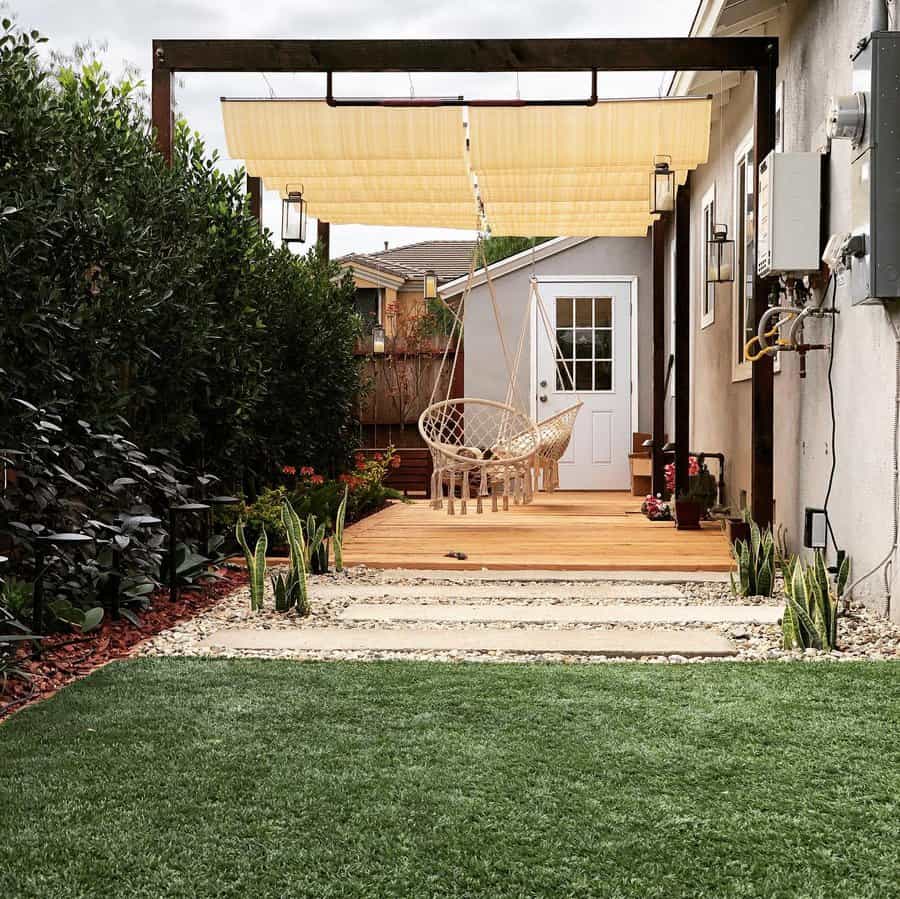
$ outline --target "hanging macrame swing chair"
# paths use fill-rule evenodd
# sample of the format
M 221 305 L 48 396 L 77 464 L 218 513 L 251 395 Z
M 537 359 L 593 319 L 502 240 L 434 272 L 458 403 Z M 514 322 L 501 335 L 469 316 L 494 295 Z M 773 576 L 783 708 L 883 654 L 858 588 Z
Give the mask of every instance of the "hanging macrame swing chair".
M 477 513 L 483 512 L 487 497 L 492 511 L 508 510 L 511 496 L 514 504 L 530 504 L 542 476 L 544 490 L 551 491 L 559 485 L 558 465 L 570 441 L 575 420 L 582 405 L 580 401 L 537 424 L 533 421 L 517 386 L 517 375 L 534 303 L 557 358 L 562 358 L 533 271 L 527 303 L 515 355 L 511 357 L 506 342 L 483 242 L 479 239 L 472 257 L 466 285 L 457 308 L 446 305 L 453 316 L 453 323 L 428 405 L 419 417 L 419 430 L 432 455 L 433 465 L 430 496 L 433 508 L 442 509 L 446 492 L 448 514 L 455 514 L 458 487 L 460 514 L 465 515 L 474 497 Z M 436 402 L 436 394 L 446 366 L 450 345 L 462 339 L 466 303 L 472 289 L 476 261 L 480 252 L 495 321 L 508 376 L 505 402 L 473 397 L 450 397 L 458 356 L 455 352 L 449 373 L 446 398 Z M 563 366 L 571 383 L 568 362 L 562 361 Z

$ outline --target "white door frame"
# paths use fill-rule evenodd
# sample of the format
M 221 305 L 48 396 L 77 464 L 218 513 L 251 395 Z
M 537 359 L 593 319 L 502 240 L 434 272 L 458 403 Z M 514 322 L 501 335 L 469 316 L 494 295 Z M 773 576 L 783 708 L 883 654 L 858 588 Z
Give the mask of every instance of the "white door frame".
M 630 425 L 632 432 L 636 431 L 639 418 L 638 311 L 638 275 L 591 275 L 587 276 L 569 275 L 546 275 L 536 277 L 538 284 L 551 283 L 626 283 L 630 286 L 631 386 L 631 420 Z M 537 335 L 544 332 L 544 326 L 538 317 L 537 303 L 531 313 L 530 370 L 530 413 L 533 420 L 537 422 L 537 373 L 538 351 Z

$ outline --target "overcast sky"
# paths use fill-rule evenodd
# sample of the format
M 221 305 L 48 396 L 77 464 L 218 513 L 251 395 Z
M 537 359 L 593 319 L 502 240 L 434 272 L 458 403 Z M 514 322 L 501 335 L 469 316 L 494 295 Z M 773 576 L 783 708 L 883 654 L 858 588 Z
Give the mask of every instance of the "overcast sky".
M 698 0 L 472 0 L 392 0 L 324 0 L 313 4 L 307 0 L 43 0 L 4 0 L 0 6 L 11 11 L 21 26 L 41 30 L 55 50 L 67 52 L 77 43 L 107 44 L 104 60 L 109 70 L 118 74 L 126 63 L 138 66 L 149 83 L 152 38 L 398 38 L 666 36 L 687 34 Z M 240 164 L 227 158 L 219 101 L 220 96 L 324 96 L 324 75 L 260 75 L 199 74 L 183 76 L 175 92 L 178 109 L 203 136 L 209 148 L 220 150 L 223 167 Z M 514 97 L 517 89 L 515 74 L 479 75 L 412 75 L 413 88 L 418 96 L 463 94 L 467 97 Z M 386 240 L 393 246 L 430 237 L 466 237 L 468 232 L 427 229 L 332 226 L 332 255 L 381 249 Z M 522 97 L 583 96 L 590 92 L 587 73 L 534 74 L 521 74 L 518 87 Z M 362 96 L 409 96 L 410 82 L 407 75 L 347 75 L 335 76 L 335 93 Z M 660 73 L 600 73 L 600 96 L 656 96 L 663 78 Z M 264 224 L 276 232 L 281 228 L 278 195 L 269 191 L 264 198 Z

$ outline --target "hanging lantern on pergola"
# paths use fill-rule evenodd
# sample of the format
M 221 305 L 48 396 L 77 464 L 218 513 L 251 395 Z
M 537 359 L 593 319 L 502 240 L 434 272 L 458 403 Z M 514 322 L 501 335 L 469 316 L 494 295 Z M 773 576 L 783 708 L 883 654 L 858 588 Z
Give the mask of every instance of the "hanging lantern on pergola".
M 282 244 L 305 243 L 307 227 L 307 205 L 303 197 L 302 188 L 298 190 L 287 190 L 287 196 L 282 199 Z
M 712 229 L 712 234 L 707 243 L 707 283 L 728 283 L 734 281 L 735 259 L 735 241 L 729 239 L 727 224 L 713 224 Z
M 383 355 L 385 351 L 386 336 L 384 327 L 380 325 L 374 326 L 372 331 L 373 351 L 373 355 Z
M 675 206 L 675 172 L 671 168 L 671 156 L 657 156 L 651 176 L 651 192 L 650 209 L 651 215 L 673 211 Z
M 432 270 L 427 270 L 424 275 L 424 300 L 433 300 L 437 298 L 437 278 L 436 273 Z

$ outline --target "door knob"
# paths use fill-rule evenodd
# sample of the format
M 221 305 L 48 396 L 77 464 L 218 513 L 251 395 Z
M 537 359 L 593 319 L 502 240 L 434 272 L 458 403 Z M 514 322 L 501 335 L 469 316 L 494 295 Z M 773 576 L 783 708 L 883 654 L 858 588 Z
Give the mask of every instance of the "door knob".
M 538 397 L 540 401 L 546 403 L 548 398 L 546 394 L 542 394 Z

